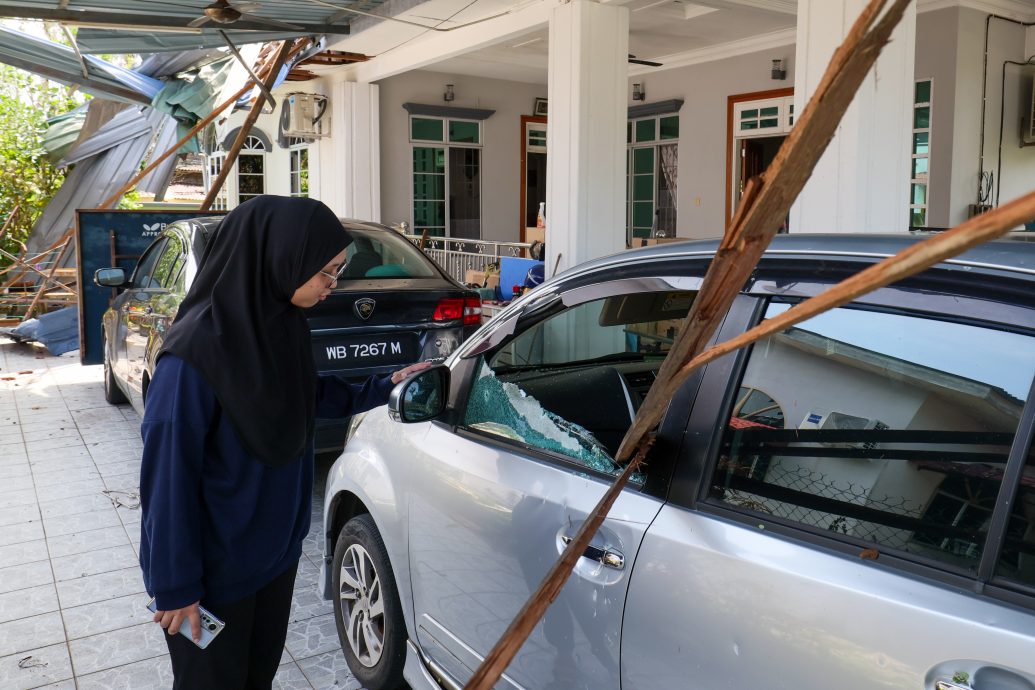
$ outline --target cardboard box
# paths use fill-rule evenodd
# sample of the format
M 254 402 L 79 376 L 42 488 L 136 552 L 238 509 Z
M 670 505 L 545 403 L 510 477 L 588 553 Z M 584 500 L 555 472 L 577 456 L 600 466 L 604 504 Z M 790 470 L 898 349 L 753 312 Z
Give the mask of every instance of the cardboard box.
M 500 277 L 499 273 L 493 273 L 487 275 L 485 279 L 484 287 L 489 288 L 495 288 L 499 286 L 500 282 Z
M 465 274 L 464 283 L 469 285 L 472 284 L 481 286 L 485 285 L 486 277 L 486 272 L 472 269 L 468 269 Z
M 527 227 L 525 233 L 525 242 L 530 244 L 536 241 L 545 242 L 545 238 L 546 232 L 545 228 L 531 227 Z
M 525 242 L 531 244 L 536 241 L 545 243 L 545 228 L 529 227 L 525 227 Z M 530 252 L 530 248 L 523 250 L 523 256 L 526 258 L 532 258 Z

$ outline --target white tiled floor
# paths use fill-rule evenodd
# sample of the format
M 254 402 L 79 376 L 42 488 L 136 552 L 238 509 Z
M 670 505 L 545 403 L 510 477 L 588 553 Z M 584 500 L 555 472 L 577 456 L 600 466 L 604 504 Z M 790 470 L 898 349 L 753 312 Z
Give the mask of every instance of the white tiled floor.
M 138 476 L 139 472 L 139 418 L 128 405 L 112 406 L 104 402 L 100 366 L 80 367 L 77 351 L 55 358 L 36 346 L 18 345 L 0 336 L 0 689 L 48 688 L 54 690 L 139 690 L 171 687 L 171 673 L 161 629 L 151 623 L 135 551 L 139 542 Z M 340 651 L 330 603 L 320 597 L 317 584 L 320 553 L 312 534 L 300 564 L 285 652 L 274 688 L 357 690 L 360 685 L 349 672 Z M 318 486 L 314 501 L 313 535 L 319 529 L 322 489 Z

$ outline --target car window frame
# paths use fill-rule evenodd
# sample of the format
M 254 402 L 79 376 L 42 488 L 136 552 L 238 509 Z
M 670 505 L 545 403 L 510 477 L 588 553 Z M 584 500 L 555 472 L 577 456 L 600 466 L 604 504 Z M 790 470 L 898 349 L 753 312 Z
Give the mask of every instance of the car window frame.
M 184 246 L 182 241 L 176 232 L 167 230 L 164 235 L 166 241 L 164 245 L 161 253 L 155 263 L 155 269 L 160 265 L 167 252 L 174 252 L 176 257 L 169 266 L 169 272 L 163 277 L 159 278 L 156 274 L 152 273 L 152 278 L 158 278 L 159 285 L 152 289 L 171 290 L 175 284 L 175 280 L 179 272 L 182 268 L 182 259 L 184 252 Z
M 612 296 L 647 290 L 698 291 L 703 280 L 704 263 L 689 272 L 684 265 L 682 275 L 657 269 L 647 264 L 628 268 L 636 275 L 613 277 L 614 269 L 607 271 L 608 279 L 599 281 L 601 274 L 595 273 L 549 291 L 537 291 L 527 296 L 478 340 L 469 343 L 459 351 L 453 367 L 447 417 L 438 423 L 459 436 L 509 452 L 518 453 L 529 460 L 596 477 L 612 483 L 617 476 L 588 467 L 572 457 L 533 445 L 467 428 L 462 425 L 468 399 L 478 375 L 479 363 L 488 359 L 526 331 L 548 318 L 590 302 Z M 627 489 L 664 499 L 668 492 L 688 413 L 701 379 L 698 374 L 689 379 L 673 397 L 660 426 L 654 448 L 649 458 L 651 468 L 643 485 L 629 485 Z M 564 309 L 554 309 L 560 303 Z
M 861 549 L 873 549 L 873 544 L 796 522 L 750 512 L 712 499 L 707 495 L 717 464 L 728 416 L 748 362 L 751 348 L 743 348 L 707 366 L 701 391 L 690 412 L 686 434 L 688 441 L 678 462 L 669 499 L 676 506 L 768 532 L 775 537 L 788 539 L 858 559 Z M 1035 432 L 1035 384 L 1033 380 L 1014 435 L 1003 476 L 1001 491 L 1012 489 L 1011 501 L 997 500 L 977 573 L 964 573 L 945 562 L 899 551 L 880 551 L 879 564 L 922 579 L 989 595 L 1029 608 L 1035 608 L 1035 588 L 994 575 L 1007 523 Z M 1035 308 L 1007 302 L 990 303 L 985 296 L 974 297 L 968 285 L 956 279 L 957 292 L 934 295 L 923 290 L 932 286 L 921 279 L 909 285 L 896 284 L 866 295 L 846 307 L 954 322 L 1035 336 Z M 795 295 L 773 295 L 768 281 L 757 281 L 749 289 L 755 302 L 755 317 L 747 325 L 747 329 L 759 322 L 772 302 L 798 302 L 831 286 L 822 282 L 795 282 Z M 939 310 L 948 300 L 955 309 L 951 314 Z
M 136 284 L 141 277 L 140 272 L 141 267 L 145 265 L 145 261 L 154 256 L 154 260 L 149 268 L 148 278 L 149 282 L 152 276 L 159 257 L 165 246 L 169 238 L 164 234 L 147 247 L 138 260 L 135 266 L 130 280 L 129 287 L 132 290 L 149 290 L 155 288 L 151 286 L 143 286 Z

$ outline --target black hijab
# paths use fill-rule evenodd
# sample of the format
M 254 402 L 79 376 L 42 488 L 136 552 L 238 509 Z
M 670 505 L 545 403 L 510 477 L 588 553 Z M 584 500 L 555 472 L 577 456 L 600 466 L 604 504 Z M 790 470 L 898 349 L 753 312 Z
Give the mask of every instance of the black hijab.
M 311 350 L 310 333 L 304 312 L 289 301 L 297 290 L 352 241 L 334 214 L 321 201 L 266 195 L 250 199 L 226 215 L 204 253 L 199 271 L 166 336 L 160 354 L 173 353 L 196 368 L 212 388 L 248 452 L 270 466 L 283 466 L 297 459 L 311 436 L 314 416 L 316 372 Z

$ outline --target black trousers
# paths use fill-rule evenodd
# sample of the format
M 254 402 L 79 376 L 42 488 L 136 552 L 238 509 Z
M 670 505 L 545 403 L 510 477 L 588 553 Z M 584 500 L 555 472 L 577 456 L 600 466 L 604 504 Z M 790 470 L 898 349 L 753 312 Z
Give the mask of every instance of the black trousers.
M 296 563 L 264 587 L 246 598 L 228 603 L 212 603 L 202 600 L 201 604 L 224 622 L 226 626 L 203 651 L 181 634 L 165 635 L 171 658 L 175 690 L 270 690 L 283 654 L 297 567 Z

